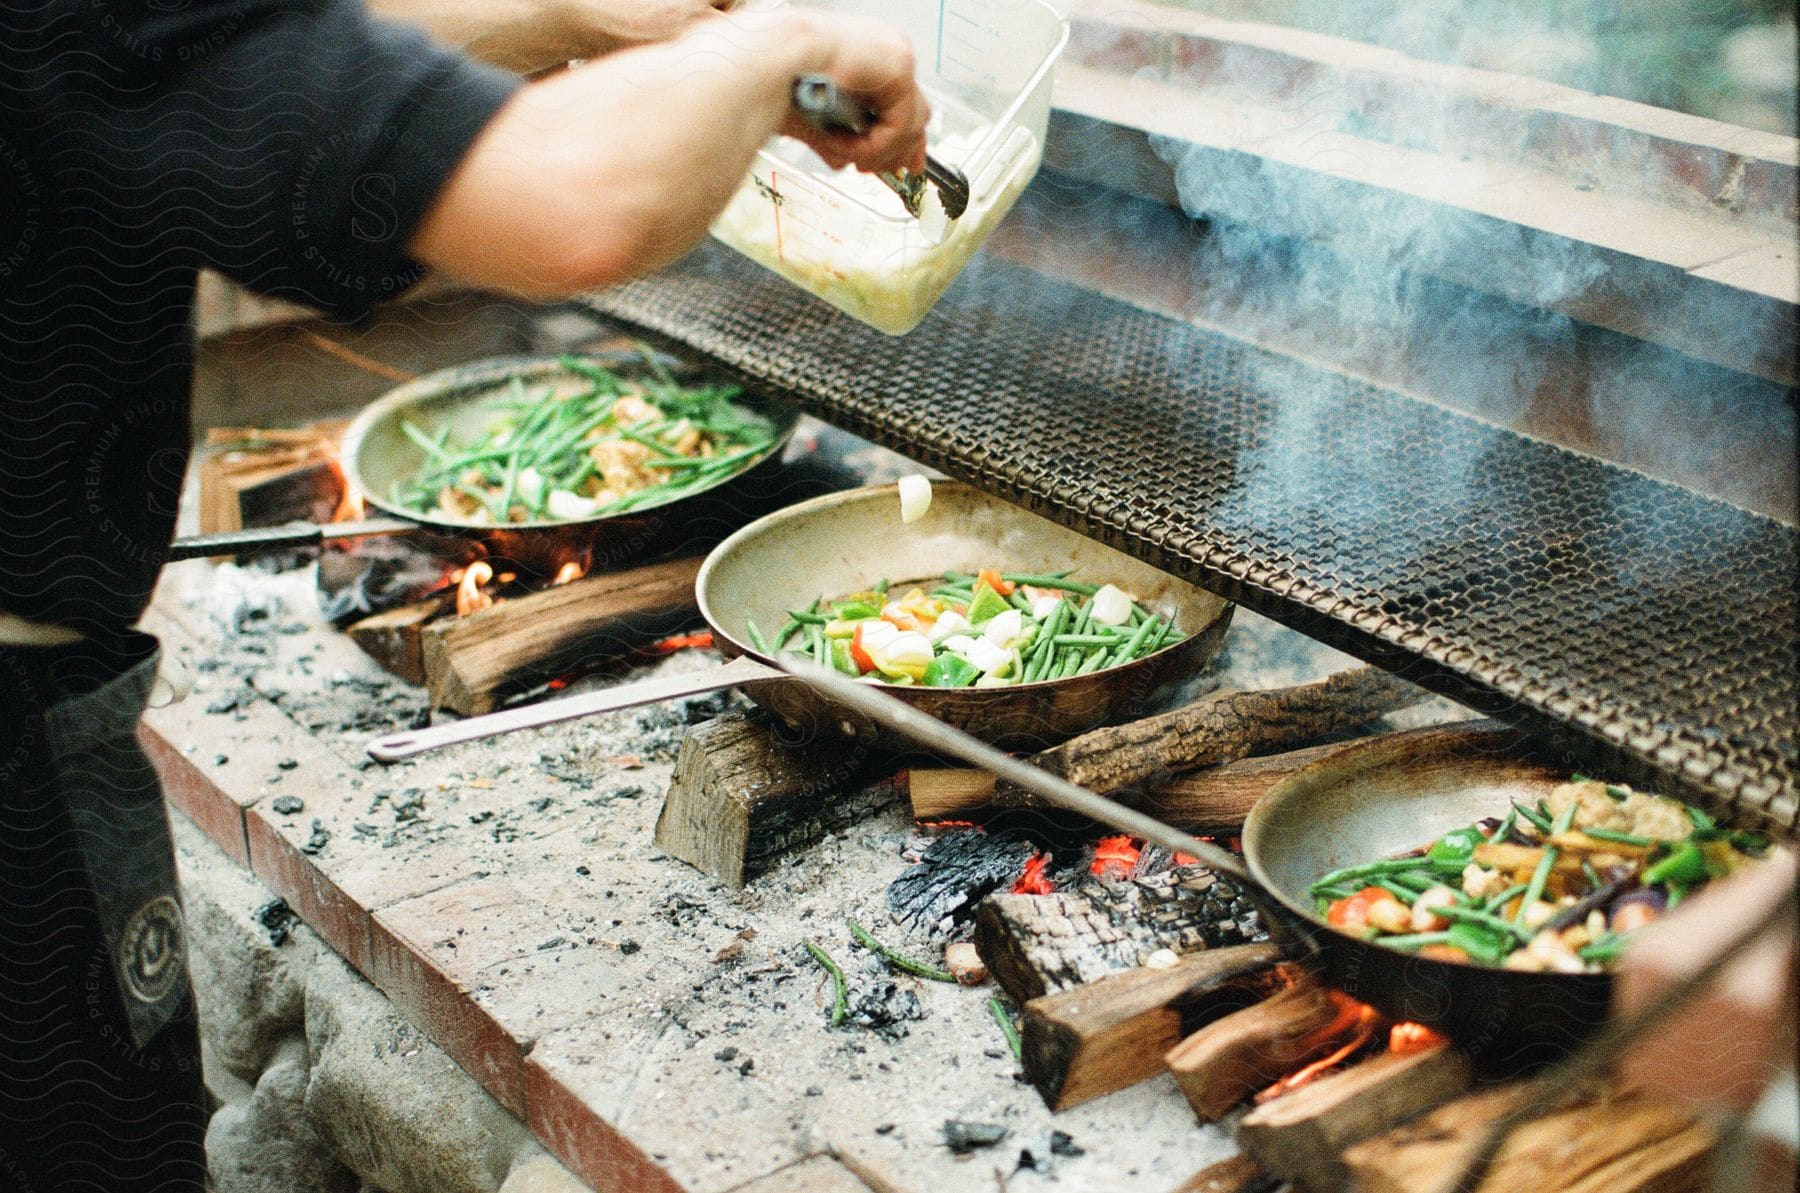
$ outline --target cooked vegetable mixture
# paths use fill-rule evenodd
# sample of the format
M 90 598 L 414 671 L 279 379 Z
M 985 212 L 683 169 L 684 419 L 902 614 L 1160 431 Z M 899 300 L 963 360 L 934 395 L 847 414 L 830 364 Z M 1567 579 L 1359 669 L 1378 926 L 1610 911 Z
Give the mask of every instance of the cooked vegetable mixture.
M 397 484 L 392 498 L 405 509 L 475 525 L 545 521 L 573 521 L 623 512 L 707 487 L 752 464 L 770 449 L 776 434 L 770 422 L 733 403 L 740 387 L 723 384 L 681 386 L 647 349 L 648 378 L 627 379 L 591 360 L 565 356 L 559 360 L 568 375 L 530 389 L 516 376 L 484 404 L 494 417 L 471 442 L 452 442 L 449 424 L 433 433 L 407 421 L 403 431 L 426 454 L 426 464 L 410 481 Z
M 1541 972 L 1592 972 L 1608 969 L 1622 953 L 1633 931 L 1657 919 L 1706 882 L 1752 863 L 1769 848 L 1761 836 L 1723 829 L 1707 813 L 1681 802 L 1577 776 L 1531 808 L 1515 803 L 1506 815 L 1453 831 L 1406 856 L 1351 866 L 1326 874 L 1309 888 L 1332 927 L 1426 957 Z
M 820 597 L 804 610 L 792 610 L 771 643 L 751 620 L 749 630 L 753 645 L 767 654 L 786 649 L 791 641 L 819 664 L 876 683 L 960 688 L 1006 686 L 1085 674 L 1132 661 L 1183 639 L 1171 622 L 1147 610 L 1117 586 L 1084 584 L 1065 572 L 1043 575 L 986 571 L 976 574 L 948 572 L 894 597 L 886 580 L 863 592 L 829 602 Z

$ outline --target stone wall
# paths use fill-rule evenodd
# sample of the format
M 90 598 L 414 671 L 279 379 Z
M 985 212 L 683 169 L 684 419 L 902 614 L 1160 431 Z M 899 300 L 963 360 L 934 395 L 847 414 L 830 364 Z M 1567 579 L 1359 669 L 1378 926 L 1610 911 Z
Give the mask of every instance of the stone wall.
M 406 1019 L 373 987 L 179 813 L 171 815 L 191 946 L 207 1084 L 222 1104 L 208 1130 L 209 1161 L 215 1193 L 580 1193 L 587 1188 L 535 1142 L 523 1126 Z

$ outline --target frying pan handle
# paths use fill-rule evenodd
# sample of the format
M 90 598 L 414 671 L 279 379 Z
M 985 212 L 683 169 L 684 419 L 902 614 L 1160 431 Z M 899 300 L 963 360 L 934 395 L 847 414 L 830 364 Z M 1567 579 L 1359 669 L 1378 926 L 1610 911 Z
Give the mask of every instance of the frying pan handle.
M 325 541 L 346 538 L 410 533 L 418 529 L 418 524 L 400 519 L 369 519 L 361 521 L 325 524 L 298 521 L 271 527 L 261 527 L 176 538 L 171 544 L 167 558 L 169 562 L 214 556 L 317 546 Z
M 745 655 L 720 666 L 596 691 L 377 738 L 368 744 L 367 753 L 380 762 L 391 762 L 452 744 L 480 740 L 516 731 L 644 704 L 716 691 L 730 687 L 783 678 L 783 674 Z

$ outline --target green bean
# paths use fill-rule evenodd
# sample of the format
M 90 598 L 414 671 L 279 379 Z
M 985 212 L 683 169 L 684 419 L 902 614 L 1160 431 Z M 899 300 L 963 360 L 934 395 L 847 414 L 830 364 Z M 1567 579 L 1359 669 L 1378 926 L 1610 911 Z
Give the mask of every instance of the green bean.
M 1061 589 L 1085 595 L 1091 596 L 1098 591 L 1099 586 L 1071 580 L 1065 578 L 1069 573 L 1059 574 L 1038 574 L 1002 573 L 1001 578 L 1008 583 L 1028 585 L 1041 588 Z
M 1551 827 L 1551 835 L 1559 835 L 1568 831 L 1571 827 L 1578 808 L 1577 800 L 1571 799 L 1563 812 L 1558 815 Z
M 1502 907 L 1513 898 L 1525 892 L 1528 888 L 1528 884 L 1521 883 L 1510 886 L 1500 893 L 1487 900 L 1480 909 L 1484 912 L 1492 914 Z
M 1656 840 L 1632 834 L 1596 827 L 1581 830 L 1585 835 L 1598 840 L 1642 847 L 1650 847 L 1657 844 Z
M 1129 640 L 1117 650 L 1109 661 L 1109 665 L 1119 665 L 1137 658 L 1142 651 L 1144 643 L 1161 622 L 1155 615 L 1146 618 Z
M 1541 835 L 1549 833 L 1551 825 L 1549 818 L 1540 815 L 1534 811 L 1515 802 L 1511 805 L 1516 813 L 1536 828 Z
M 621 428 L 619 432 L 620 436 L 648 447 L 665 457 L 681 459 L 681 455 L 671 447 L 656 439 L 653 434 L 633 428 Z
M 747 612 L 745 618 L 748 635 L 754 648 L 765 655 L 774 653 L 753 618 Z
M 610 393 L 617 394 L 624 392 L 622 382 L 615 374 L 601 366 L 574 356 L 565 354 L 559 357 L 559 362 L 562 367 L 593 382 L 598 386 L 605 386 Z
M 884 596 L 888 591 L 889 587 L 889 580 L 884 577 L 877 581 L 873 587 L 873 591 Z
M 819 965 L 827 971 L 833 982 L 833 1002 L 829 1017 L 829 1025 L 835 1028 L 843 1022 L 847 1012 L 847 982 L 841 969 L 820 946 L 810 940 L 804 940 L 804 945 L 808 952 Z
M 1452 905 L 1431 908 L 1434 913 L 1448 919 L 1478 924 L 1497 931 L 1503 931 L 1524 941 L 1529 941 L 1531 933 L 1518 924 L 1488 913 L 1469 908 Z
M 1089 674 L 1100 669 L 1105 662 L 1110 652 L 1106 646 L 1096 646 L 1085 660 L 1079 665 L 1074 674 L 1079 675 Z
M 814 601 L 814 609 L 804 611 L 786 610 L 789 617 L 802 625 L 823 626 L 832 619 L 828 616 L 820 614 L 815 611 L 817 606 L 820 602 Z
M 1341 868 L 1324 875 L 1313 883 L 1309 889 L 1356 880 L 1420 869 L 1431 866 L 1429 859 L 1422 857 L 1413 858 L 1389 859 Z
M 643 466 L 649 468 L 676 469 L 697 468 L 722 470 L 727 467 L 755 455 L 759 449 L 752 448 L 723 457 L 687 457 L 661 458 L 644 461 Z
M 930 980 L 955 984 L 956 978 L 947 971 L 910 958 L 883 944 L 866 931 L 856 920 L 850 918 L 847 922 L 852 935 L 858 942 L 901 970 Z
M 1434 874 L 1414 871 L 1404 871 L 1394 875 L 1388 876 L 1389 880 L 1411 888 L 1419 893 L 1437 886 L 1444 885 Z
M 1058 646 L 1079 646 L 1083 647 L 1102 646 L 1113 647 L 1129 641 L 1123 634 L 1087 633 L 1085 634 L 1059 634 L 1055 641 Z
M 1518 814 L 1518 807 L 1514 805 L 1500 823 L 1493 834 L 1488 839 L 1493 842 L 1504 842 L 1507 838 L 1516 822 Z
M 946 570 L 941 574 L 946 581 L 962 586 L 971 587 L 976 582 L 977 576 L 973 573 L 962 572 Z
M 1514 923 L 1522 925 L 1528 908 L 1537 902 L 1542 893 L 1550 872 L 1559 854 L 1557 846 L 1547 845 L 1543 847 L 1543 854 L 1535 870 L 1532 878 L 1514 916 Z
M 1412 889 L 1384 876 L 1375 878 L 1374 884 L 1394 895 L 1409 907 L 1415 902 L 1421 892 Z
M 1017 1061 L 1022 1057 L 1022 1043 L 1018 1032 L 1000 999 L 996 996 L 989 999 L 987 1005 L 991 1016 L 1000 1028 L 1009 1048 Z
M 448 457 L 441 442 L 435 441 L 410 421 L 402 420 L 402 430 L 412 442 L 426 452 L 428 456 L 441 460 Z
M 1449 931 L 1418 933 L 1377 937 L 1381 945 L 1405 951 L 1412 951 L 1429 945 L 1447 943 L 1451 939 Z

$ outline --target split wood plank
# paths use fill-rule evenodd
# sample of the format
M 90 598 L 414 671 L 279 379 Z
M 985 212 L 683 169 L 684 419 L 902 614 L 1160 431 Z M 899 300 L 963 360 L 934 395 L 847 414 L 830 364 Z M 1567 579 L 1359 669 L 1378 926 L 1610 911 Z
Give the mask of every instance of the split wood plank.
M 1389 1052 L 1302 1086 L 1252 1110 L 1238 1123 L 1237 1136 L 1240 1147 L 1270 1174 L 1297 1183 L 1303 1190 L 1336 1190 L 1345 1187 L 1350 1177 L 1341 1157 L 1344 1150 L 1412 1116 L 1464 1093 L 1473 1081 L 1472 1066 L 1464 1054 L 1446 1045 L 1410 1053 Z
M 520 597 L 509 598 L 463 617 L 432 622 L 422 630 L 422 659 L 432 706 L 472 716 L 494 710 L 506 696 L 566 672 L 595 657 L 645 643 L 694 624 L 699 615 L 693 585 L 703 559 L 697 557 L 665 561 L 614 572 L 599 573 Z
M 1337 1006 L 1324 988 L 1308 977 L 1266 999 L 1215 1021 L 1180 1042 L 1164 1059 L 1200 1122 L 1214 1121 L 1246 1098 L 1329 1051 L 1337 1038 L 1325 1031 L 1337 1017 Z
M 371 615 L 353 623 L 345 629 L 351 640 L 388 672 L 410 683 L 423 686 L 426 680 L 423 650 L 423 631 L 428 624 L 453 612 L 455 600 L 453 593 L 437 593 L 423 600 Z
M 1184 957 L 1169 969 L 1144 967 L 1112 975 L 1082 987 L 1027 1002 L 1021 1030 L 1021 1064 L 1025 1076 L 1052 1110 L 1062 1110 L 1133 1084 L 1161 1072 L 1163 1056 L 1187 1031 L 1269 992 L 1281 951 L 1270 943 L 1209 950 Z
M 1661 1099 L 1608 1086 L 1576 1104 L 1522 1125 L 1503 1145 L 1477 1193 L 1530 1189 L 1551 1193 L 1697 1193 L 1707 1185 L 1710 1152 L 1716 1143 L 1716 1132 Z M 1447 1188 L 1463 1161 L 1473 1153 L 1490 1124 L 1516 1102 L 1525 1087 L 1516 1083 L 1460 1098 L 1394 1130 L 1354 1145 L 1343 1154 L 1344 1165 L 1358 1189 L 1371 1193 L 1429 1193 Z
M 1117 972 L 1133 969 L 1161 948 L 1183 955 L 1210 948 L 1256 942 L 1264 937 L 1259 918 L 1236 884 L 1205 867 L 1191 863 L 1146 878 L 1122 881 L 1086 876 L 1070 889 L 1043 895 L 991 894 L 977 908 L 974 943 L 995 980 L 1019 1003 L 1080 986 Z
M 1182 708 L 1122 725 L 1095 730 L 1032 756 L 1032 763 L 1089 790 L 1110 794 L 1136 785 L 1154 789 L 1173 774 L 1295 748 L 1307 742 L 1364 727 L 1381 716 L 1423 699 L 1424 691 L 1387 672 L 1366 666 L 1342 671 L 1316 683 L 1275 689 L 1218 693 Z M 996 786 L 994 802 L 1001 806 L 1041 806 L 1040 798 L 1004 782 Z
M 885 808 L 901 795 L 892 760 L 850 737 L 818 737 L 796 745 L 793 733 L 766 712 L 730 713 L 689 728 L 678 753 L 671 782 L 655 829 L 655 844 L 664 852 L 694 866 L 728 886 L 739 889 L 781 855 Z
M 1254 803 L 1274 785 L 1306 766 L 1325 758 L 1345 743 L 1332 743 L 1260 757 L 1247 758 L 1177 776 L 1121 801 L 1176 827 L 1200 834 L 1232 834 L 1238 832 Z M 914 768 L 908 775 L 908 794 L 916 821 L 962 818 L 993 804 L 996 783 L 993 775 L 973 768 Z

